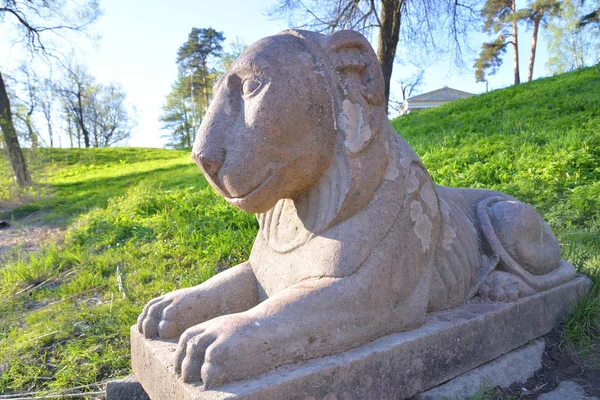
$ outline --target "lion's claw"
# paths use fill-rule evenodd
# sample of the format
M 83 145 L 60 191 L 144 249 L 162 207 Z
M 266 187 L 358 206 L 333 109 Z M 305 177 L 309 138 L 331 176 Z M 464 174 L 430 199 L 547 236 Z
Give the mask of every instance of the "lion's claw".
M 159 337 L 163 339 L 174 338 L 180 334 L 180 328 L 182 317 L 181 308 L 189 305 L 184 301 L 188 295 L 192 292 L 190 289 L 182 289 L 170 293 L 166 295 L 155 298 L 148 303 L 138 318 L 138 330 L 147 338 Z
M 235 375 L 234 367 L 238 364 L 230 359 L 238 355 L 234 348 L 244 342 L 238 334 L 241 327 L 242 331 L 245 323 L 241 317 L 234 315 L 226 315 L 188 329 L 181 335 L 175 355 L 175 371 L 181 375 L 183 381 L 187 383 L 202 381 L 207 386 L 217 386 L 227 381 L 230 375 Z M 230 368 L 223 368 L 226 363 Z

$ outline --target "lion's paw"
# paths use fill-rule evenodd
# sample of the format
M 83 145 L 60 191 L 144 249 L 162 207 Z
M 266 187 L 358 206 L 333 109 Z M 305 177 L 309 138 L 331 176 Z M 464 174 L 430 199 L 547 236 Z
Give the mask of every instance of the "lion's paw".
M 505 272 L 498 271 L 490 274 L 485 281 L 480 287 L 478 293 L 483 298 L 498 302 L 512 302 L 517 300 L 522 297 L 533 294 L 531 289 L 523 280 L 516 276 Z
M 187 288 L 174 291 L 151 300 L 144 308 L 138 319 L 138 330 L 147 338 L 159 337 L 163 339 L 169 339 L 179 336 L 187 328 L 203 321 L 201 314 L 202 306 L 196 288 Z
M 252 347 L 247 340 L 249 336 L 247 331 L 251 324 L 245 318 L 238 314 L 232 314 L 219 317 L 193 327 L 186 330 L 180 338 L 175 356 L 175 371 L 181 375 L 183 381 L 187 383 L 202 381 L 206 387 L 219 386 L 229 381 L 243 378 L 247 373 L 248 361 L 251 360 Z M 254 358 L 257 363 L 259 356 Z

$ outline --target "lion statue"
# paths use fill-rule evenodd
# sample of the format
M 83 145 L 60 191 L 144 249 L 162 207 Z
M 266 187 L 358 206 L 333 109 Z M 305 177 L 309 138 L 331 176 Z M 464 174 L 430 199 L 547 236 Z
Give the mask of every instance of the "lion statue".
M 574 267 L 560 259 L 561 249 L 550 228 L 531 207 L 502 192 L 478 189 L 459 189 L 436 185 L 415 152 L 393 129 L 386 115 L 383 75 L 370 43 L 361 34 L 346 30 L 328 36 L 302 30 L 289 30 L 253 43 L 214 87 L 214 97 L 198 133 L 191 155 L 212 187 L 234 206 L 257 215 L 260 227 L 248 261 L 224 271 L 196 287 L 177 290 L 149 301 L 139 318 L 138 327 L 146 338 L 179 339 L 174 363 L 184 382 L 202 382 L 207 388 L 250 378 L 281 365 L 329 355 L 351 349 L 388 334 L 414 329 L 424 324 L 428 312 L 461 305 L 475 295 L 493 301 L 510 301 L 569 282 L 576 275 Z

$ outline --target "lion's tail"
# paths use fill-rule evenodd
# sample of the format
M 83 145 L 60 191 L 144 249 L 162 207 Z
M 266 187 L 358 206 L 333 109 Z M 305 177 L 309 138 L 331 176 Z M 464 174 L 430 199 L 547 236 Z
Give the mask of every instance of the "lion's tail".
M 482 233 L 493 253 L 491 259 L 499 258 L 497 265 L 507 272 L 512 274 L 522 279 L 535 292 L 543 291 L 560 285 L 570 281 L 576 276 L 576 271 L 574 267 L 564 260 L 560 260 L 557 268 L 543 275 L 535 275 L 525 270 L 507 251 L 501 241 L 498 237 L 495 229 L 490 219 L 489 211 L 489 207 L 496 203 L 507 200 L 499 196 L 492 196 L 481 201 L 477 206 L 477 215 Z M 489 268 L 487 274 L 493 271 L 497 266 L 494 268 Z

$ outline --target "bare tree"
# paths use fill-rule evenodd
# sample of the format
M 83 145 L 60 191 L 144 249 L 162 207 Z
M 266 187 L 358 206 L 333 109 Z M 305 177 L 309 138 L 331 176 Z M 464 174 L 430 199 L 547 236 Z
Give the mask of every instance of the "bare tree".
M 41 55 L 47 59 L 59 57 L 53 43 L 53 39 L 60 39 L 65 32 L 83 32 L 88 25 L 96 20 L 100 14 L 97 0 L 85 0 L 81 2 L 73 0 L 0 0 L 0 23 L 11 23 L 16 29 L 18 33 L 17 41 L 26 46 L 31 53 Z M 26 187 L 31 185 L 31 180 L 13 123 L 11 108 L 4 80 L 0 73 L 0 129 L 3 135 L 6 152 L 10 160 L 14 175 L 20 187 Z
M 41 83 L 37 94 L 38 98 L 39 104 L 42 110 L 42 113 L 45 119 L 47 127 L 49 143 L 50 147 L 54 147 L 54 140 L 53 117 L 53 112 L 55 105 L 55 100 L 56 94 L 54 85 L 50 79 L 44 79 Z
M 135 117 L 131 114 L 135 113 L 135 109 L 131 109 L 126 103 L 126 96 L 123 90 L 118 84 L 113 83 L 106 86 L 100 86 L 98 91 L 99 95 L 99 108 L 94 123 L 97 128 L 98 136 L 98 147 L 109 147 L 130 137 L 131 131 L 136 124 Z
M 404 101 L 411 97 L 413 92 L 422 84 L 424 75 L 424 69 L 419 69 L 418 71 L 409 77 L 406 78 L 399 81 L 401 89 L 402 101 Z
M 135 125 L 134 110 L 126 104 L 126 96 L 123 90 L 119 85 L 114 83 L 107 85 L 97 84 L 94 78 L 82 66 L 72 66 L 67 74 L 57 85 L 57 91 L 62 101 L 68 134 L 72 137 L 76 137 L 79 146 L 82 138 L 85 147 L 109 147 L 130 137 L 131 131 Z
M 388 106 L 392 71 L 399 42 L 412 49 L 420 48 L 429 54 L 440 53 L 449 48 L 457 63 L 461 64 L 463 48 L 468 45 L 466 34 L 479 20 L 478 6 L 481 0 L 418 0 L 414 1 L 404 0 L 305 0 L 279 0 L 278 5 L 270 10 L 270 15 L 277 17 L 287 16 L 292 26 L 324 32 L 331 32 L 339 30 L 350 29 L 369 34 L 374 30 L 378 31 L 377 54 L 384 74 L 386 107 Z
M 75 123 L 78 132 L 80 133 L 86 148 L 89 148 L 92 144 L 90 136 L 89 125 L 87 119 L 89 115 L 86 109 L 88 105 L 89 92 L 95 84 L 94 78 L 90 75 L 84 67 L 78 66 L 69 66 L 67 69 L 67 75 L 57 86 L 57 91 L 61 97 L 65 109 L 65 113 L 69 114 L 71 121 Z

